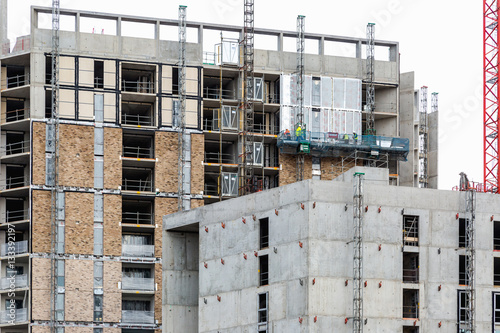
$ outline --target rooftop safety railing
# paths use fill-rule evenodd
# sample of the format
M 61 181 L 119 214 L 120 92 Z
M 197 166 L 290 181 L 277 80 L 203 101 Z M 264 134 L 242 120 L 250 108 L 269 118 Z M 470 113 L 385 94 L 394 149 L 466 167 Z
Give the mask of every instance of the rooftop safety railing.
M 0 279 L 0 290 L 16 289 L 20 288 L 24 288 L 28 286 L 28 279 L 26 274 L 22 274 L 24 275 L 14 275 L 11 277 L 4 277 Z
M 27 85 L 31 84 L 30 83 L 30 78 L 29 73 L 26 74 L 16 75 L 8 77 L 2 82 L 2 86 L 6 88 L 7 89 L 15 88 Z
M 1 311 L 0 312 L 0 324 L 6 324 L 14 322 L 15 323 L 26 322 L 28 317 L 27 315 L 28 313 L 26 308 L 19 308 L 17 309 Z
M 0 249 L 0 254 L 2 257 L 16 255 L 23 254 L 28 252 L 28 241 L 20 241 L 16 242 L 12 242 L 14 243 L 10 245 L 8 244 L 9 243 L 1 244 Z
M 154 93 L 154 82 L 148 81 L 128 81 L 122 80 L 122 91 L 128 92 L 145 93 Z
M 128 277 L 124 277 L 126 276 L 122 277 L 122 289 L 125 290 L 137 290 L 150 291 L 154 291 L 154 278 L 148 278 Z
M 125 178 L 123 179 L 122 180 L 122 190 L 129 191 L 153 192 L 153 185 L 151 180 L 135 179 L 129 179 Z
M 151 147 L 129 146 L 123 146 L 123 155 L 124 157 L 137 158 L 154 158 L 153 150 Z
M 30 110 L 29 108 L 26 108 L 22 109 L 18 109 L 14 110 L 6 111 L 5 115 L 2 115 L 2 122 L 12 122 L 27 119 L 30 117 Z
M 122 212 L 122 223 L 137 224 L 141 224 L 152 225 L 154 219 L 152 214 L 150 213 L 138 212 Z
M 122 310 L 122 322 L 125 323 L 129 323 L 150 324 L 154 324 L 154 312 L 152 311 L 144 311 L 126 310 Z
M 153 257 L 154 255 L 154 245 L 146 245 L 126 244 L 122 244 L 122 256 L 127 257 Z

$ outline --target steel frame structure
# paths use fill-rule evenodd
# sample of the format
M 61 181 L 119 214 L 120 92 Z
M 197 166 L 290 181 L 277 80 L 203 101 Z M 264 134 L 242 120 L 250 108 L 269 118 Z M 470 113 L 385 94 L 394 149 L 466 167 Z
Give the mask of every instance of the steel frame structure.
M 353 181 L 353 220 L 354 224 L 353 251 L 353 333 L 363 333 L 363 266 L 363 187 L 364 173 L 355 173 Z
M 499 158 L 499 137 L 498 135 L 500 127 L 499 106 L 500 87 L 498 83 L 499 75 L 499 66 L 498 62 L 499 58 L 498 27 L 499 21 L 498 4 L 498 0 L 484 0 L 483 35 L 483 52 L 484 56 L 483 61 L 483 82 L 484 86 L 483 105 L 484 145 L 484 153 L 483 157 L 484 165 L 484 190 L 496 193 L 500 193 L 499 184 L 500 177 Z
M 374 114 L 375 104 L 374 72 L 375 40 L 375 23 L 368 23 L 366 30 L 367 39 L 366 50 L 366 69 L 367 73 L 366 88 L 366 135 L 376 135 Z
M 465 203 L 466 207 L 465 212 L 465 217 L 467 222 L 466 229 L 466 266 L 467 286 L 466 290 L 467 296 L 466 323 L 466 331 L 469 333 L 476 333 L 475 324 L 475 218 L 476 196 L 476 189 L 470 189 L 464 192 L 466 196 Z
M 419 117 L 419 168 L 418 173 L 419 175 L 418 180 L 420 188 L 428 188 L 428 111 L 427 107 L 428 97 L 428 86 L 422 86 L 420 90 Z
M 185 122 L 186 104 L 186 56 L 186 12 L 187 6 L 180 5 L 178 12 L 178 28 L 179 50 L 178 86 L 179 113 L 178 146 L 178 210 L 180 211 L 184 210 L 184 198 L 185 192 L 184 186 L 185 181 L 184 173 L 184 169 L 186 161 L 185 154 L 185 142 L 184 138 L 186 130 Z
M 303 132 L 305 130 L 303 122 L 304 108 L 304 73 L 305 69 L 304 64 L 305 40 L 305 16 L 299 14 L 297 17 L 297 91 L 297 99 L 299 107 L 297 115 L 297 120 L 296 129 L 300 126 Z M 302 181 L 304 177 L 304 154 L 299 153 L 296 158 L 296 181 Z

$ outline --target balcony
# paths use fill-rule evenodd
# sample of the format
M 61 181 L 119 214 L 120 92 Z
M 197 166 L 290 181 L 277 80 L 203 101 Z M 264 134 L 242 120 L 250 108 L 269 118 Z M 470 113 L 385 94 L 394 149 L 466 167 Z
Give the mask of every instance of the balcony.
M 9 89 L 21 87 L 30 84 L 30 80 L 29 73 L 27 74 L 15 74 L 11 76 L 8 76 L 2 85 L 4 89 Z
M 17 255 L 23 254 L 28 252 L 28 241 L 20 241 L 16 242 L 12 242 L 14 243 L 10 245 L 8 243 L 2 244 L 1 243 L 0 250 L 0 256 L 3 257 Z
M 126 244 L 122 244 L 122 256 L 125 257 L 154 257 L 154 245 L 146 245 Z
M 8 156 L 11 155 L 21 154 L 24 153 L 29 152 L 30 148 L 30 143 L 29 139 L 24 141 L 20 141 L 8 143 L 3 147 L 2 152 L 3 153 Z M 9 139 L 6 140 L 9 141 Z
M 152 136 L 124 133 L 123 138 L 123 145 L 122 156 L 123 166 L 150 167 L 154 167 L 155 163 L 154 156 L 154 141 Z
M 149 192 L 154 192 L 153 181 L 153 170 L 148 168 L 126 168 L 124 167 L 122 171 L 122 191 Z
M 154 126 L 154 114 L 153 112 L 154 108 L 154 104 L 150 103 L 124 102 L 122 104 L 121 116 L 121 120 L 122 124 L 126 125 L 141 126 Z
M 155 287 L 154 278 L 150 278 L 128 277 L 122 277 L 122 290 L 145 291 L 154 291 Z
M 26 274 L 22 274 L 24 275 L 15 275 L 11 278 L 12 277 L 5 277 L 0 279 L 0 290 L 17 289 L 24 288 L 28 286 L 28 278 Z
M 126 310 L 122 310 L 122 323 L 129 323 L 150 324 L 154 324 L 154 312 L 152 311 L 142 311 Z
M 16 311 L 12 313 L 11 314 L 10 310 L 0 311 L 0 324 L 22 323 L 27 321 L 28 315 L 27 308 L 19 308 L 14 310 Z
M 8 123 L 22 120 L 27 119 L 30 117 L 30 110 L 29 108 L 25 108 L 22 106 L 18 107 L 14 106 L 15 107 L 9 107 L 9 99 L 7 102 L 7 109 L 4 115 L 2 115 L 2 123 Z M 22 102 L 23 106 L 24 102 Z
M 24 221 L 28 220 L 28 209 L 24 209 L 20 210 L 7 210 L 4 217 L 1 221 L 1 223 L 11 223 L 20 221 Z
M 3 181 L 0 184 L 0 190 L 8 190 L 25 187 L 29 185 L 29 178 L 26 176 L 10 176 L 7 172 L 7 178 Z
M 154 94 L 155 92 L 154 77 L 155 79 L 155 67 L 146 65 L 127 64 L 123 64 L 122 71 L 121 89 L 123 92 L 127 92 L 147 94 Z

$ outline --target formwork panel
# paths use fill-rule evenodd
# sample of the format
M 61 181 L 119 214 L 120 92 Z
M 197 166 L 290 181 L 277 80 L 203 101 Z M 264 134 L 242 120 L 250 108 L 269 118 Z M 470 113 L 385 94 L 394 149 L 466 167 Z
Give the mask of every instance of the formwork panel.
M 93 254 L 94 246 L 94 223 L 93 219 L 94 215 L 94 193 L 66 192 L 65 197 L 65 252 L 75 254 Z
M 68 125 L 60 125 L 60 140 L 59 179 L 59 184 L 65 186 L 87 187 L 92 188 L 94 184 L 94 128 L 90 126 Z

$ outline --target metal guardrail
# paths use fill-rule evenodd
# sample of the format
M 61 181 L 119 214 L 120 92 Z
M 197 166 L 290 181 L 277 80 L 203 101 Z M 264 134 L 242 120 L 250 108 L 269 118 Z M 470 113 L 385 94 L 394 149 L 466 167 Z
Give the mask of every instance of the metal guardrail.
M 218 188 L 218 186 L 216 185 L 205 184 L 204 187 L 204 195 L 217 196 L 219 195 Z
M 154 312 L 152 311 L 142 311 L 126 310 L 122 310 L 122 323 L 135 323 L 150 324 L 154 324 Z
M 152 94 L 150 93 L 154 93 L 154 82 L 146 81 L 148 82 L 136 81 L 128 81 L 122 80 L 122 85 L 121 90 L 127 92 L 147 93 Z
M 414 268 L 416 269 L 403 269 L 403 282 L 406 283 L 418 283 L 419 281 L 419 272 L 418 268 Z
M 153 190 L 153 185 L 151 180 L 132 179 L 128 179 L 124 178 L 123 180 L 122 178 L 122 190 L 129 191 L 143 191 L 152 192 Z
M 11 245 L 7 244 L 9 243 L 1 244 L 0 250 L 0 254 L 3 258 L 4 257 L 8 255 L 16 255 L 26 253 L 28 252 L 28 241 L 20 241 L 18 242 L 12 242 L 15 243 Z
M 222 153 L 223 154 L 217 153 L 208 153 L 206 152 L 204 157 L 204 161 L 208 163 L 218 163 L 220 162 L 219 158 L 221 158 L 222 163 L 227 164 L 235 164 L 238 162 L 236 162 L 234 157 L 232 154 L 228 154 Z
M 122 212 L 122 223 L 137 224 L 153 225 L 154 217 L 153 215 L 149 213 L 137 212 Z
M 4 277 L 0 279 L 0 290 L 16 289 L 20 288 L 24 288 L 28 286 L 28 279 L 26 274 L 22 274 L 24 275 L 15 275 L 11 277 Z
M 220 99 L 221 94 L 221 90 L 218 88 L 214 88 L 206 87 L 204 88 L 203 89 L 203 98 L 212 99 Z M 222 89 L 222 99 L 227 99 L 234 100 L 236 99 L 234 90 Z
M 122 124 L 130 125 L 149 126 L 153 126 L 154 124 L 153 118 L 151 115 L 145 116 L 137 114 L 131 114 L 123 113 L 122 111 Z
M 15 88 L 31 84 L 30 83 L 30 79 L 29 72 L 28 74 L 18 75 L 8 77 L 2 82 L 2 86 L 6 89 L 8 89 Z
M 27 186 L 29 185 L 29 178 L 25 176 L 21 176 L 19 177 L 7 177 L 4 182 L 3 180 L 0 184 L 0 190 L 12 189 Z
M 155 287 L 154 278 L 147 278 L 127 277 L 122 277 L 122 289 L 125 290 L 135 290 L 154 291 Z
M 29 107 L 24 109 L 19 109 L 8 111 L 3 115 L 2 116 L 2 122 L 12 122 L 27 119 L 30 117 L 30 111 Z
M 204 51 L 203 54 L 203 64 L 214 65 L 216 64 L 216 53 L 214 52 L 210 52 Z
M 144 245 L 126 244 L 122 244 L 122 256 L 127 257 L 153 257 L 154 255 L 154 245 Z
M 493 238 L 493 246 L 494 250 L 500 250 L 500 238 Z
M 18 221 L 27 220 L 28 218 L 28 209 L 23 209 L 25 210 L 17 210 L 11 211 L 7 210 L 3 219 L 2 218 L 2 223 L 9 222 L 14 222 Z
M 0 152 L 5 155 L 11 155 L 24 153 L 29 152 L 30 147 L 30 143 L 29 139 L 24 141 L 16 142 L 8 144 L 4 145 L 6 146 L 1 147 Z
M 21 308 L 19 309 L 14 309 L 12 313 L 10 310 L 0 311 L 0 324 L 5 324 L 14 322 L 17 323 L 22 322 L 26 322 L 28 317 L 27 315 L 28 313 L 26 308 Z
M 127 146 L 123 146 L 123 155 L 124 157 L 137 158 L 154 158 L 153 149 L 152 147 L 148 148 L 137 146 L 133 147 Z
M 403 318 L 411 318 L 418 319 L 419 317 L 419 309 L 418 305 L 414 305 L 408 306 L 403 305 Z

